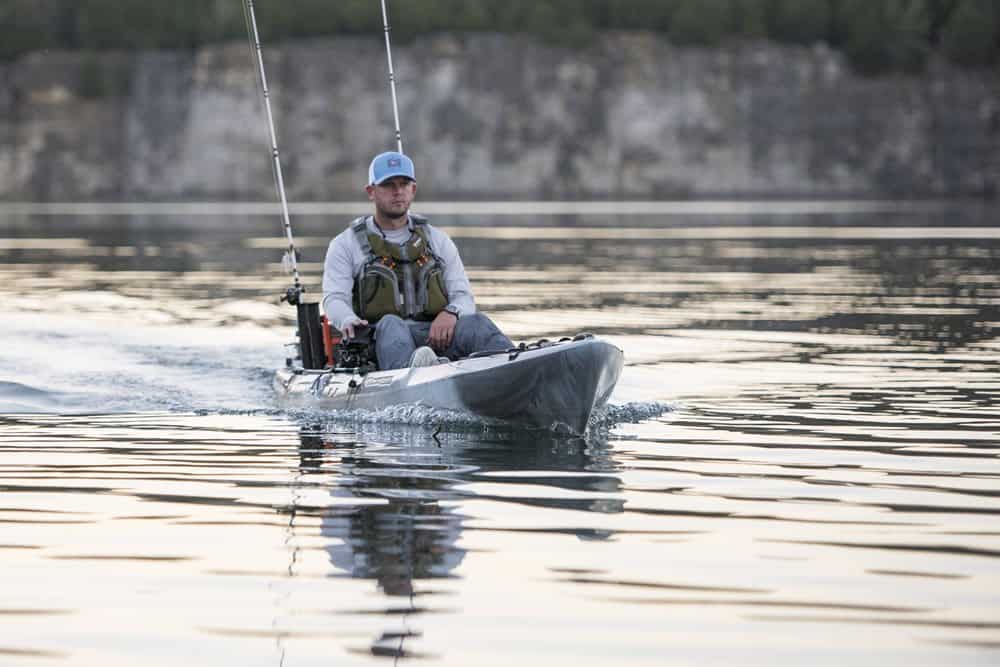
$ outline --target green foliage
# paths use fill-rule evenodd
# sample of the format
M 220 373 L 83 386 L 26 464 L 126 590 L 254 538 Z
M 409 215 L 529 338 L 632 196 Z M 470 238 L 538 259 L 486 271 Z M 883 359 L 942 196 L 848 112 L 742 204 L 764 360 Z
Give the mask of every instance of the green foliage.
M 765 39 L 768 35 L 768 19 L 771 0 L 732 0 L 729 23 L 729 32 L 733 35 L 741 38 L 754 40 Z
M 713 46 L 719 44 L 725 35 L 728 22 L 732 9 L 729 0 L 682 0 L 672 15 L 669 33 L 674 42 L 681 44 L 689 44 Z
M 509 0 L 505 2 L 491 3 L 490 13 L 497 30 L 504 32 L 512 32 L 524 29 L 535 3 L 528 0 Z
M 942 48 L 947 57 L 958 64 L 971 67 L 987 67 L 995 65 L 1000 61 L 1000 9 L 993 0 L 972 0 L 961 5 L 941 33 Z
M 996 0 L 503 0 L 387 0 L 395 39 L 405 40 L 440 31 L 486 31 L 530 33 L 550 43 L 586 47 L 600 30 L 642 30 L 662 33 L 678 44 L 715 45 L 734 39 L 768 39 L 782 43 L 805 44 L 823 42 L 844 50 L 853 64 L 862 72 L 918 71 L 935 48 L 957 63 L 969 66 L 991 66 L 1000 61 L 1000 3 Z M 245 34 L 243 0 L 0 0 L 0 59 L 10 59 L 28 51 L 52 48 L 85 49 L 129 49 L 194 48 L 207 42 L 242 38 Z M 262 37 L 266 41 L 327 35 L 380 35 L 382 19 L 379 0 L 254 0 Z
M 767 34 L 778 41 L 793 43 L 810 44 L 824 40 L 828 34 L 832 10 L 830 0 L 772 0 L 768 5 L 765 17 Z
M 80 44 L 90 48 L 102 49 L 129 48 L 157 49 L 162 48 L 191 48 L 205 41 L 201 32 L 206 31 L 210 22 L 205 20 L 210 14 L 207 8 L 196 2 L 175 0 L 169 3 L 151 3 L 145 0 L 76 0 L 75 31 Z
M 470 31 L 488 31 L 496 29 L 491 20 L 491 16 L 487 5 L 477 3 L 457 2 L 452 17 L 453 24 L 457 30 Z
M 234 2 L 216 2 L 207 4 L 204 14 L 201 18 L 202 26 L 200 33 L 204 41 L 213 42 L 228 39 L 244 34 L 244 12 L 240 1 Z
M 320 0 L 327 8 L 335 8 L 334 14 L 337 24 L 343 26 L 343 31 L 352 34 L 370 33 L 381 29 L 382 21 L 380 7 L 369 0 L 344 0 L 334 5 L 324 0 Z
M 929 31 L 929 21 L 926 0 L 884 0 L 878 3 L 867 0 L 845 0 L 845 18 L 848 36 L 844 48 L 849 58 L 856 68 L 867 74 L 877 74 L 895 70 L 906 71 L 918 71 L 923 67 L 928 53 L 929 45 L 926 38 Z
M 528 11 L 524 28 L 529 32 L 550 38 L 554 37 L 559 28 L 560 18 L 559 13 L 552 3 L 545 0 L 540 0 L 534 4 L 533 8 Z
M 49 20 L 54 14 L 52 3 L 35 0 L 6 0 L 0 2 L 0 58 L 9 59 L 27 51 L 51 48 L 56 42 Z
M 926 3 L 929 23 L 928 30 L 928 39 L 932 45 L 936 45 L 940 44 L 941 38 L 941 33 L 951 20 L 955 12 L 963 3 L 958 0 L 927 0 Z
M 672 17 L 679 3 L 675 0 L 608 0 L 607 7 L 608 26 L 620 29 L 626 29 L 649 30 L 665 32 L 670 28 Z

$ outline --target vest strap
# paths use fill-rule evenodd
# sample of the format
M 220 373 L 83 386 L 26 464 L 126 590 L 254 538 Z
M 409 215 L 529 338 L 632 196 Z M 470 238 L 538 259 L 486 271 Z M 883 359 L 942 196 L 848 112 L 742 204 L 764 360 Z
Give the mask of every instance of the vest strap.
M 362 216 L 351 223 L 351 228 L 357 239 L 361 247 L 363 253 L 367 258 L 371 258 L 373 252 L 367 236 L 367 217 Z

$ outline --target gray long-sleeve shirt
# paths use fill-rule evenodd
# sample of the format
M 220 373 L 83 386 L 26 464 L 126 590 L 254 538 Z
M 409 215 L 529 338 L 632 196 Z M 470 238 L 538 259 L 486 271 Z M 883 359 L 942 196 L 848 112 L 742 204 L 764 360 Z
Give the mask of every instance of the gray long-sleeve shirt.
M 344 325 L 360 319 L 352 307 L 352 294 L 355 281 L 368 259 L 350 226 L 330 241 L 325 259 L 323 279 L 323 309 L 333 327 L 342 331 Z M 431 225 L 427 225 L 428 239 L 431 250 L 440 260 L 444 268 L 443 275 L 450 305 L 458 309 L 460 317 L 477 312 L 470 284 L 457 248 L 448 235 Z M 397 230 L 386 231 L 379 229 L 372 216 L 367 216 L 366 222 L 369 233 L 380 234 L 389 242 L 404 245 L 412 234 L 413 223 L 409 220 L 407 226 Z

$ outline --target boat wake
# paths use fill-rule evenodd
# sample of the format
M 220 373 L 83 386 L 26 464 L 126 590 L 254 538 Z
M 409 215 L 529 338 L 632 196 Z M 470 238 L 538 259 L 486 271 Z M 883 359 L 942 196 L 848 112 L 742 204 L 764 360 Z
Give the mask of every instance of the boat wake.
M 636 423 L 655 418 L 670 412 L 675 409 L 672 405 L 656 401 L 635 401 L 621 404 L 615 404 L 609 403 L 591 417 L 589 425 L 589 430 L 609 430 L 619 425 L 627 423 Z
M 65 399 L 61 393 L 47 391 L 18 382 L 0 381 L 0 413 L 19 413 L 58 412 L 65 403 Z
M 435 408 L 419 404 L 393 405 L 379 410 L 357 409 L 290 409 L 282 412 L 300 423 L 333 427 L 345 425 L 394 425 L 412 427 L 440 428 L 448 430 L 497 431 L 530 430 L 560 433 L 560 428 L 544 429 L 528 429 L 520 426 L 515 422 L 492 419 L 466 412 Z M 670 405 L 659 402 L 631 402 L 622 404 L 607 404 L 592 414 L 587 432 L 605 434 L 620 424 L 636 423 L 663 415 L 674 410 Z
M 125 331 L 100 323 L 13 316 L 4 319 L 0 332 L 8 343 L 0 352 L 0 414 L 38 413 L 49 414 L 116 414 L 162 412 L 181 412 L 205 414 L 249 414 L 289 418 L 300 423 L 413 426 L 454 431 L 493 431 L 526 430 L 515 423 L 418 404 L 398 404 L 379 409 L 319 409 L 279 407 L 271 385 L 284 333 L 265 330 L 227 331 L 224 338 L 216 328 L 187 326 L 133 328 Z M 670 405 L 657 402 L 610 403 L 595 412 L 588 425 L 589 432 L 607 432 L 618 425 L 650 419 L 670 411 Z
M 0 351 L 0 413 L 44 413 L 67 414 L 180 411 L 260 410 L 274 407 L 270 385 L 271 369 L 279 362 L 278 336 L 269 332 L 252 330 L 220 333 L 218 329 L 203 327 L 136 327 L 122 330 L 118 325 L 61 318 L 13 316 L 3 318 L 0 333 L 6 343 Z

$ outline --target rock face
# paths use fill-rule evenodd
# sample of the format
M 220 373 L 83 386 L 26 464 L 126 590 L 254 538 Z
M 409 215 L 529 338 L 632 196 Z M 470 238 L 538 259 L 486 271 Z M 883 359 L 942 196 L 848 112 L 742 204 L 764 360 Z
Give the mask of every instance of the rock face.
M 416 160 L 422 198 L 571 198 L 993 196 L 1000 192 L 1000 73 L 957 70 L 937 62 L 921 77 L 899 75 L 870 79 L 853 74 L 839 55 L 827 49 L 748 44 L 716 49 L 678 48 L 651 34 L 610 34 L 581 51 L 550 47 L 520 36 L 471 34 L 428 38 L 394 47 L 405 148 Z M 38 53 L 0 67 L 0 198 L 11 200 L 131 199 L 273 199 L 267 132 L 248 46 L 226 43 L 191 52 L 149 52 L 130 54 Z M 358 198 L 371 154 L 395 147 L 383 45 L 376 35 L 264 46 L 288 193 L 295 201 Z

